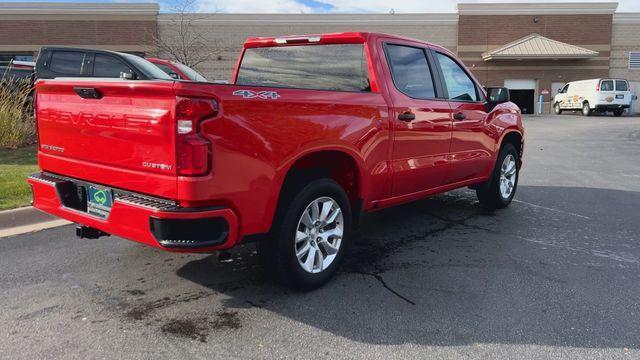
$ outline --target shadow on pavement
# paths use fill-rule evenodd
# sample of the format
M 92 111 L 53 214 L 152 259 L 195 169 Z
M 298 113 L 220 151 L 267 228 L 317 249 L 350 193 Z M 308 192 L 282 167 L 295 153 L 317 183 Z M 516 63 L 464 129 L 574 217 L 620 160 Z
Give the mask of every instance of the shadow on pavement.
M 638 348 L 640 330 L 638 274 L 640 267 L 640 226 L 638 216 L 640 193 L 623 191 L 585 188 L 520 186 L 515 202 L 510 208 L 492 213 L 482 213 L 473 192 L 464 190 L 367 215 L 363 221 L 341 271 L 335 279 L 322 289 L 307 293 L 290 291 L 267 280 L 251 245 L 244 246 L 233 252 L 233 262 L 219 263 L 213 256 L 190 262 L 178 270 L 178 276 L 230 297 L 223 304 L 228 308 L 260 308 L 348 339 L 370 344 L 396 344 L 409 343 L 452 346 L 479 343 L 529 344 L 568 347 L 607 348 L 619 347 Z

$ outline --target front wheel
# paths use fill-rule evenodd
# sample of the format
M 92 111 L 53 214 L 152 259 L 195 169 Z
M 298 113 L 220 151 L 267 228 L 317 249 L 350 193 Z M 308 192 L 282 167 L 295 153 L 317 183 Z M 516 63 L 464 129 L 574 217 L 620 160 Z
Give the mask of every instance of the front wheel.
M 583 104 L 582 111 L 582 115 L 585 116 L 590 116 L 591 114 L 591 110 L 590 106 L 588 102 L 586 102 Z
M 485 209 L 498 209 L 507 207 L 512 201 L 515 195 L 518 183 L 519 171 L 518 165 L 519 161 L 519 155 L 513 144 L 505 144 L 501 150 L 492 175 L 489 181 L 481 185 L 475 190 L 480 203 Z
M 263 262 L 275 273 L 276 277 L 287 285 L 302 290 L 311 290 L 322 286 L 335 274 L 341 263 L 349 241 L 352 216 L 350 203 L 346 194 L 340 185 L 330 179 L 318 179 L 304 186 L 291 200 L 282 219 L 273 219 L 281 222 L 275 229 L 272 239 L 258 246 Z
M 625 110 L 615 110 L 613 113 L 613 114 L 615 117 L 619 117 L 623 115 L 624 111 Z
M 560 115 L 562 114 L 562 110 L 559 103 L 556 103 L 554 106 L 554 112 L 556 115 Z

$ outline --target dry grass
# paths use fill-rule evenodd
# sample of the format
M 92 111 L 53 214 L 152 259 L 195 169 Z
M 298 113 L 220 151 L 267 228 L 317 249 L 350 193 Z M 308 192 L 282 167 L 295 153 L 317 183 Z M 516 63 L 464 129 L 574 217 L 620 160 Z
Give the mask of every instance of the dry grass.
M 24 80 L 0 81 L 0 148 L 16 148 L 34 143 L 36 139 L 36 132 L 35 123 L 32 112 L 31 99 L 33 87 L 29 79 Z

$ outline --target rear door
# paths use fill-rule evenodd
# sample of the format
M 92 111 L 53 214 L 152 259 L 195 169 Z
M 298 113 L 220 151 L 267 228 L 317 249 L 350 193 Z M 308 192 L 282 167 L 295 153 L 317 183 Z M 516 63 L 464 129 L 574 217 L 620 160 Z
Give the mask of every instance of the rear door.
M 610 105 L 614 103 L 615 99 L 615 81 L 612 79 L 602 79 L 599 84 L 599 90 L 597 94 L 597 104 L 591 104 L 592 107 L 595 107 L 595 105 Z
M 632 100 L 631 97 L 632 95 L 630 91 L 629 85 L 627 81 L 622 79 L 615 79 L 615 96 L 614 103 L 617 105 L 630 105 Z
M 448 101 L 452 114 L 452 134 L 449 163 L 451 168 L 446 183 L 451 184 L 477 178 L 486 174 L 492 165 L 492 153 L 495 146 L 495 141 L 487 124 L 488 115 L 484 95 L 477 84 L 464 67 L 457 60 L 446 54 L 435 51 L 433 53 L 440 76 L 444 90 L 444 96 Z
M 393 134 L 392 169 L 393 175 L 392 196 L 401 196 L 436 188 L 442 185 L 448 171 L 447 159 L 451 140 L 451 119 L 450 108 L 446 101 L 438 98 L 441 89 L 431 62 L 428 50 L 422 45 L 393 40 L 382 44 L 386 58 L 390 79 L 389 92 L 392 102 L 392 126 Z

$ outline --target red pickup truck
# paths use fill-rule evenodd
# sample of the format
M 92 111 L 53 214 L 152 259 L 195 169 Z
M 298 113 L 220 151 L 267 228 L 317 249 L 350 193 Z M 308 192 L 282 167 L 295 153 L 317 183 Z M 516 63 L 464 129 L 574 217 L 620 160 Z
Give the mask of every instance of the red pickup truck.
M 181 252 L 209 252 L 231 248 L 243 242 L 258 241 L 258 250 L 277 276 L 291 286 L 308 290 L 322 285 L 335 273 L 344 256 L 359 214 L 403 203 L 466 186 L 476 189 L 481 205 L 498 209 L 509 205 L 516 191 L 524 141 L 520 110 L 508 100 L 507 88 L 484 89 L 453 53 L 437 45 L 396 36 L 372 33 L 344 33 L 306 36 L 247 39 L 230 85 L 170 80 L 140 80 L 63 78 L 37 81 L 36 111 L 39 137 L 38 161 L 42 171 L 31 176 L 35 208 L 80 224 L 76 233 L 83 238 L 112 234 L 166 250 Z

